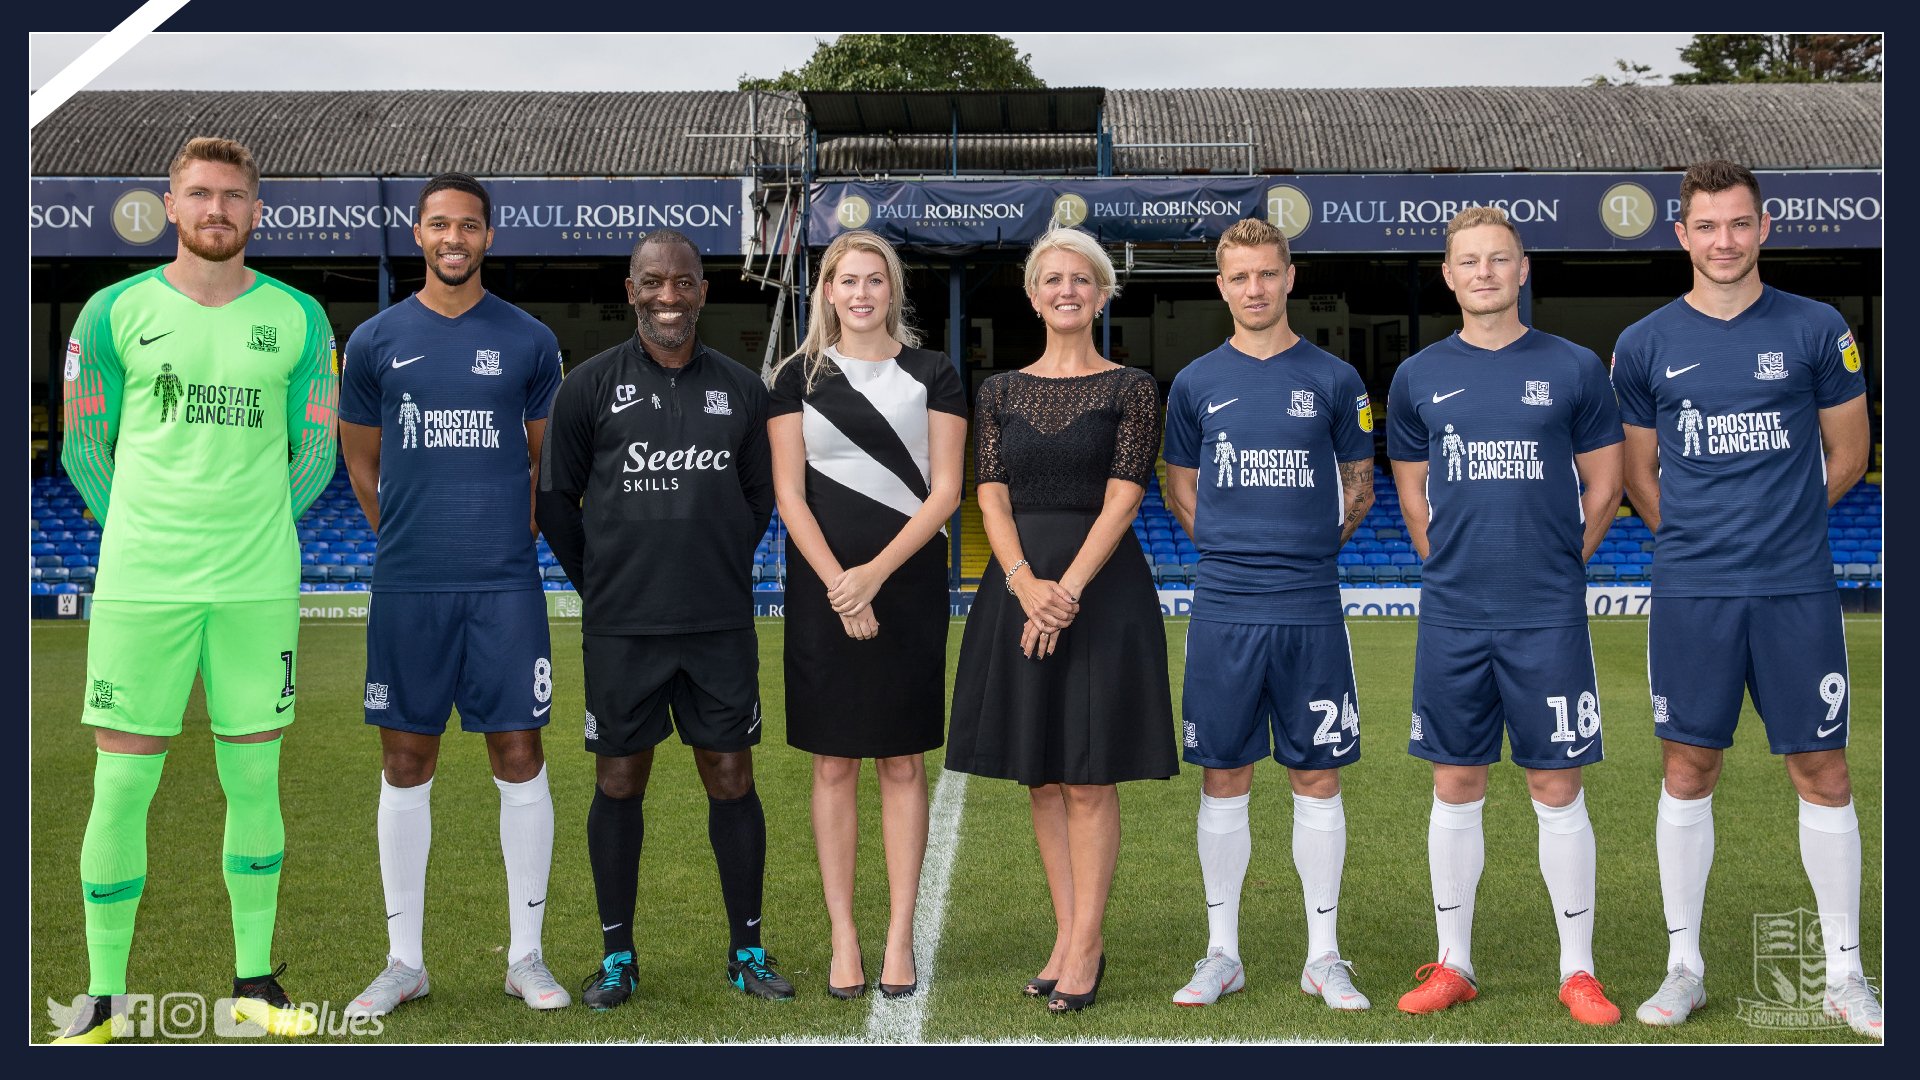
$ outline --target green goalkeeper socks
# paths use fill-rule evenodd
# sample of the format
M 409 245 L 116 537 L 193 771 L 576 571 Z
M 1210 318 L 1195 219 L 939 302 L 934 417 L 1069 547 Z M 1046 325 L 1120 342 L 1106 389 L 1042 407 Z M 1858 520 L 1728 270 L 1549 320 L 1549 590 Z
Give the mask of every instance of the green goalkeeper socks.
M 279 800 L 278 773 L 282 739 L 259 743 L 234 743 L 215 739 L 216 767 L 227 805 L 224 841 L 224 879 L 230 898 L 235 946 L 235 977 L 256 978 L 272 971 L 271 950 L 284 848 L 284 827 Z
M 126 975 L 139 898 L 143 892 L 147 869 L 147 815 L 162 774 L 166 753 L 147 755 L 122 754 L 98 750 L 96 760 L 93 801 L 81 849 L 80 866 L 90 970 L 88 994 L 103 996 L 126 994 Z

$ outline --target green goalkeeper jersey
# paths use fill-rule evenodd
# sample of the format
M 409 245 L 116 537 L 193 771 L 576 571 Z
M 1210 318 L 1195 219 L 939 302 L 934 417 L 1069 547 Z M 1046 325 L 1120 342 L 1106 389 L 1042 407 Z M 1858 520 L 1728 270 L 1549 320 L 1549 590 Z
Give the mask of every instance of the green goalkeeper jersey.
M 256 270 L 252 287 L 224 307 L 204 307 L 168 283 L 161 266 L 96 292 L 81 313 L 66 354 L 63 464 L 103 529 L 95 593 L 97 599 L 193 602 L 279 599 L 298 593 L 300 566 L 296 522 L 329 481 L 334 469 L 338 380 L 333 338 L 324 312 L 314 299 Z

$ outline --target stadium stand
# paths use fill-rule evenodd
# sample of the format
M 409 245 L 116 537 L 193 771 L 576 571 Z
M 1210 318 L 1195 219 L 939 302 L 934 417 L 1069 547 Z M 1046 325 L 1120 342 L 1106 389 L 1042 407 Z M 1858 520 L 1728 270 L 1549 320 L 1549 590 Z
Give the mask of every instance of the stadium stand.
M 30 493 L 30 591 L 36 595 L 92 592 L 102 534 L 70 481 L 63 474 L 36 476 Z M 303 592 L 334 592 L 367 588 L 371 584 L 376 541 L 341 468 L 299 524 Z M 1342 585 L 1360 588 L 1418 586 L 1422 561 L 1410 548 L 1391 475 L 1375 467 L 1375 505 L 1336 560 Z M 1880 485 L 1863 480 L 1830 510 L 1829 524 L 1836 588 L 1881 588 L 1883 575 L 1883 530 Z M 1163 464 L 1150 485 L 1132 527 L 1158 586 L 1165 588 L 1192 588 L 1199 553 L 1162 498 Z M 1646 584 L 1652 573 L 1652 534 L 1628 506 L 1622 508 L 1586 569 L 1589 587 Z M 776 512 L 755 553 L 753 577 L 756 590 L 779 591 L 786 582 L 785 529 Z M 963 576 L 976 582 L 989 554 L 974 499 L 963 503 L 962 550 Z M 572 588 L 543 537 L 536 547 L 544 588 L 553 592 Z

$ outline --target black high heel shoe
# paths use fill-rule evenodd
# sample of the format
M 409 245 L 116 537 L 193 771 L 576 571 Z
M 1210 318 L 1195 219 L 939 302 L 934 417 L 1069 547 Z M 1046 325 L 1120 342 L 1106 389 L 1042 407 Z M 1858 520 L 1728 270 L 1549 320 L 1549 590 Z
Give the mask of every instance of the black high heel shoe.
M 1048 999 L 1048 1008 L 1050 1012 L 1057 1013 L 1080 1011 L 1094 1005 L 1099 986 L 1104 977 L 1105 963 L 1104 952 L 1100 957 L 1093 988 L 1085 994 L 1070 994 L 1054 989 Z
M 1057 984 L 1058 979 L 1046 979 L 1036 976 L 1028 981 L 1023 990 L 1026 996 L 1045 999 L 1050 998 Z
M 861 983 L 843 987 L 828 985 L 828 992 L 832 997 L 843 1000 L 853 1000 L 862 996 L 867 992 L 868 984 L 864 977 L 864 954 L 861 953 L 861 964 L 863 976 Z
M 917 980 L 906 984 L 890 984 L 883 982 L 879 983 L 880 990 L 884 998 L 894 1000 L 910 997 L 917 992 Z

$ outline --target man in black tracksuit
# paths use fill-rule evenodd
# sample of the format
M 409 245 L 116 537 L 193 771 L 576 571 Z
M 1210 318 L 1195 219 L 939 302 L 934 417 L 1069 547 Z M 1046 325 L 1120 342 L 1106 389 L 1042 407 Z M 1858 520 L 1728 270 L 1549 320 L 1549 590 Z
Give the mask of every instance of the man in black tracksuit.
M 709 827 L 730 927 L 728 978 L 735 987 L 762 998 L 786 999 L 795 993 L 760 944 L 766 821 L 753 785 L 751 747 L 759 741 L 758 648 L 752 620 L 752 555 L 775 507 L 765 426 L 769 395 L 753 371 L 698 343 L 693 332 L 707 293 L 698 250 L 684 235 L 663 229 L 647 236 L 633 251 L 625 290 L 638 318 L 638 335 L 584 362 L 562 382 L 548 420 L 536 505 L 537 522 L 584 603 L 582 647 L 586 697 L 585 745 L 596 757 L 596 788 L 586 832 L 606 955 L 582 991 L 586 1005 L 605 1010 L 625 1002 L 636 984 L 632 925 L 643 831 L 642 804 L 656 746 L 676 729 L 692 752 L 709 799 Z

